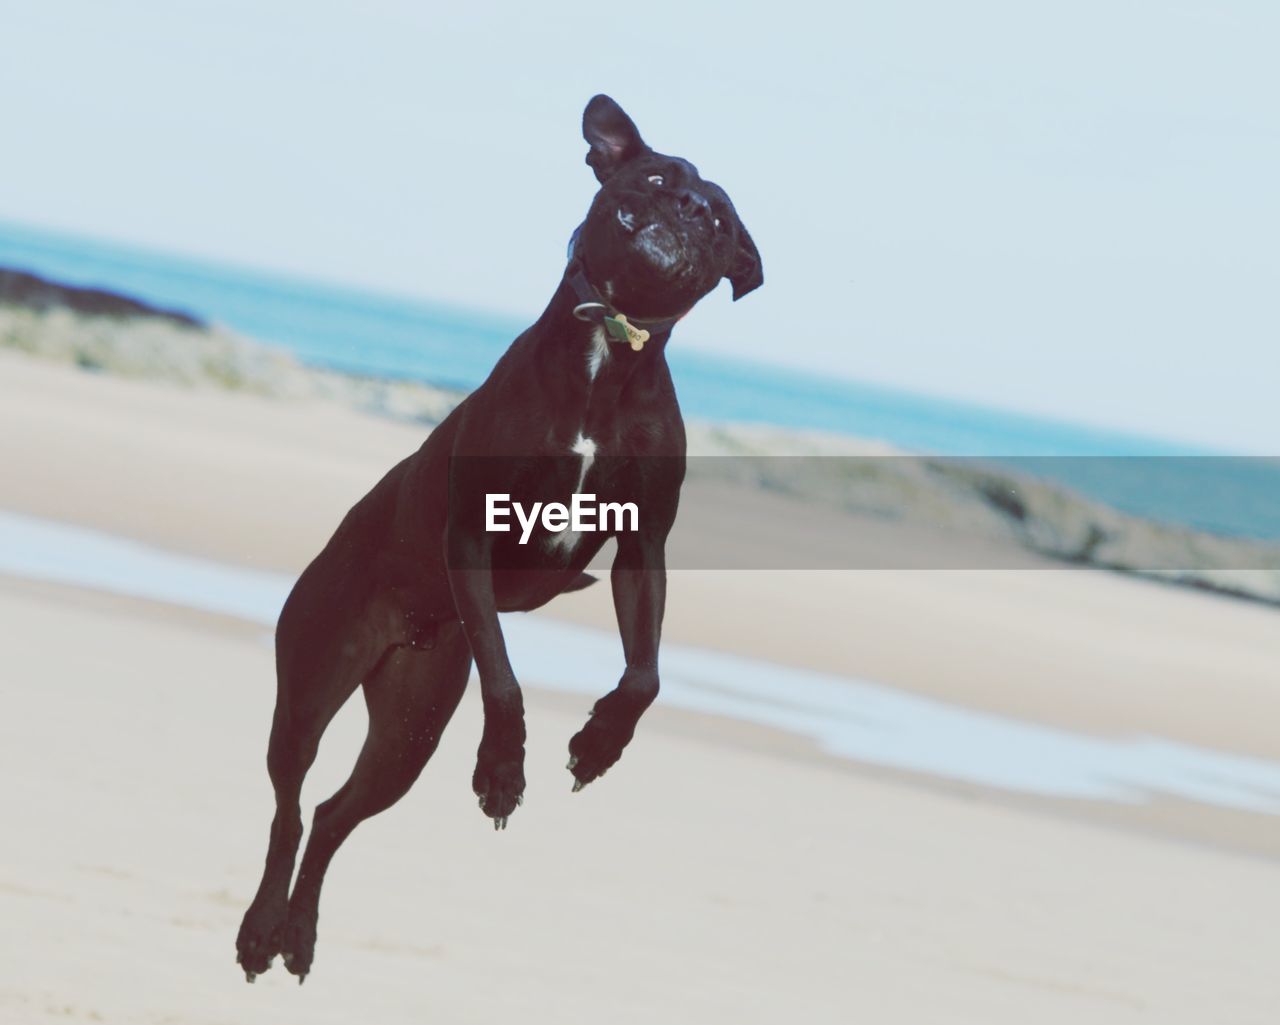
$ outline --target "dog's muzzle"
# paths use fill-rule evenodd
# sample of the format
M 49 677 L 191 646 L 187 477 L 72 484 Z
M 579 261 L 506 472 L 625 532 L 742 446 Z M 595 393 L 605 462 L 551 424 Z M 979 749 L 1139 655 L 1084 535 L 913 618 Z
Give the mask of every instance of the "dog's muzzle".
M 684 247 L 674 231 L 663 224 L 654 222 L 635 232 L 633 244 L 659 271 L 671 272 L 681 263 L 684 253 Z

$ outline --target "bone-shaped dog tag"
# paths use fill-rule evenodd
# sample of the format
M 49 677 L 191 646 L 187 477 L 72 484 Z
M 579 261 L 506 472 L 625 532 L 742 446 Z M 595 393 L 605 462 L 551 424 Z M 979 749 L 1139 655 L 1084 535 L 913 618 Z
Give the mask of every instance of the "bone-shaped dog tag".
M 628 323 L 625 314 L 619 314 L 613 317 L 604 317 L 604 323 L 609 333 L 615 340 L 628 342 L 633 351 L 640 352 L 651 333 Z

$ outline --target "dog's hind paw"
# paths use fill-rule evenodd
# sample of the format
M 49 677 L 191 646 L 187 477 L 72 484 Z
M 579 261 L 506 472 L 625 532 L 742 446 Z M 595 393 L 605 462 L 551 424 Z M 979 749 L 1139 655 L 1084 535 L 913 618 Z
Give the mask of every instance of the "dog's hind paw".
M 286 969 L 299 979 L 299 984 L 303 983 L 313 964 L 316 938 L 316 917 L 314 912 L 291 911 L 284 933 L 282 945 L 282 960 Z
M 281 915 L 277 912 L 251 908 L 246 914 L 239 931 L 236 942 L 236 963 L 244 970 L 247 983 L 253 983 L 257 976 L 269 970 L 280 948 L 280 935 L 283 924 Z
M 482 755 L 478 762 L 473 778 L 473 789 L 477 796 L 480 809 L 494 821 L 495 830 L 504 829 L 510 817 L 518 806 L 522 804 L 525 784 L 522 760 L 488 762 Z

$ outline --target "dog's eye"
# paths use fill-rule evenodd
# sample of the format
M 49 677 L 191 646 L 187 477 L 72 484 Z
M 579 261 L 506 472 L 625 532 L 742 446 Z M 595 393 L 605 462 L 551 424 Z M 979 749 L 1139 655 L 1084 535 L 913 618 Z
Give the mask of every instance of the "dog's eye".
M 656 186 L 660 186 L 664 184 L 664 179 L 662 175 L 649 175 L 647 181 Z

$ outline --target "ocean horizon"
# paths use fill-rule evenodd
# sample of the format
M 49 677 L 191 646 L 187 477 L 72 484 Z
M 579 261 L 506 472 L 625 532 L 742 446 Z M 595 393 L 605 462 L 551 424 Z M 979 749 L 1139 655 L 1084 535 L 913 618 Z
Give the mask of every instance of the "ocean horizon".
M 525 319 L 167 252 L 0 220 L 0 263 L 72 285 L 107 289 L 223 325 L 255 339 L 285 348 L 310 365 L 368 376 L 412 380 L 467 392 L 480 384 L 503 351 L 542 311 L 533 308 Z M 702 351 L 676 341 L 667 350 L 683 411 L 691 417 L 824 431 L 882 441 L 909 451 L 969 456 L 1211 455 L 1210 448 L 861 382 L 852 379 Z
M 1027 457 L 1072 457 L 1036 462 L 1041 472 L 1086 495 L 1134 515 L 1231 536 L 1280 538 L 1280 462 L 1268 458 L 1226 456 L 1206 448 L 1008 411 L 699 351 L 678 341 L 667 350 L 682 410 L 691 419 L 833 433 L 882 442 L 906 452 L 948 456 L 973 456 L 1026 466 Z M 0 221 L 0 264 L 65 283 L 117 292 L 166 308 L 174 308 L 290 352 L 305 364 L 361 376 L 412 380 L 466 392 L 479 385 L 516 335 L 541 311 L 532 309 L 527 322 L 505 316 L 155 251 L 131 245 Z M 1116 457 L 1210 457 L 1201 459 L 1138 458 L 1118 465 Z

